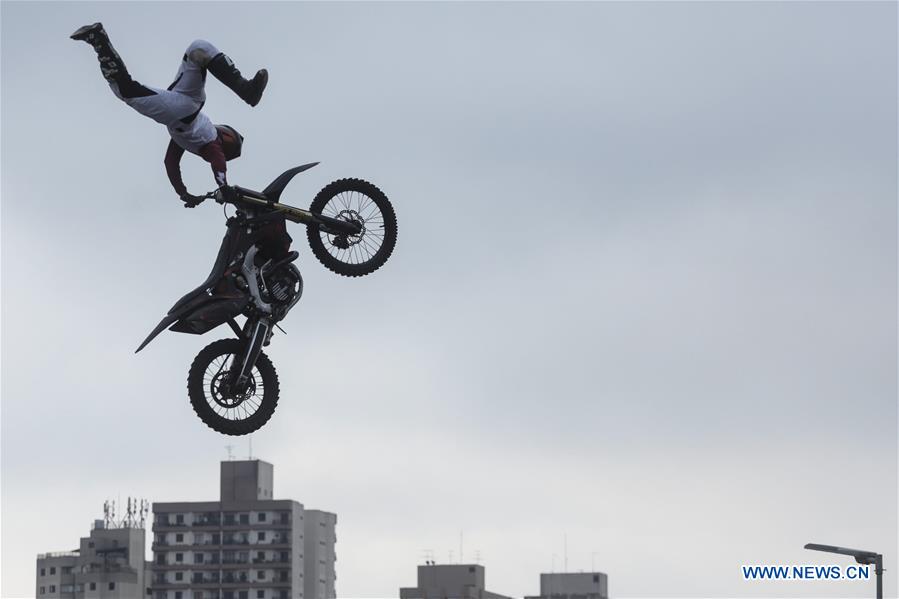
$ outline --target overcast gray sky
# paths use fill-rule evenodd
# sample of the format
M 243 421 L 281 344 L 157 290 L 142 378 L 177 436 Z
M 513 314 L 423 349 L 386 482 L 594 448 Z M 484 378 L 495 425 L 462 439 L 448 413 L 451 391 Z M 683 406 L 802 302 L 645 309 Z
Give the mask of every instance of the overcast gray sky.
M 349 175 L 373 180 L 390 195 L 400 219 L 399 246 L 383 270 L 359 280 L 340 279 L 314 261 L 301 228 L 293 228 L 307 293 L 269 349 L 283 384 L 275 418 L 252 438 L 254 454 L 275 464 L 275 495 L 338 513 L 338 595 L 385 598 L 412 584 L 425 549 L 442 562 L 457 560 L 460 530 L 467 562 L 480 555 L 492 591 L 518 596 L 538 592 L 538 573 L 562 568 L 565 534 L 569 570 L 605 570 L 615 597 L 832 597 L 873 593 L 873 583 L 752 583 L 741 580 L 740 564 L 849 563 L 801 549 L 810 540 L 885 552 L 887 597 L 897 593 L 896 210 L 897 7 L 895 3 L 276 3 L 2 3 L 2 590 L 3 598 L 33 595 L 35 553 L 74 548 L 107 499 L 135 495 L 162 502 L 216 499 L 218 465 L 229 442 L 196 419 L 185 396 L 186 371 L 195 353 L 227 330 L 200 337 L 165 333 L 137 357 L 132 352 L 171 304 L 207 274 L 224 228 L 216 204 L 184 211 L 163 174 L 166 130 L 117 101 L 101 78 L 92 49 L 67 37 L 78 26 L 101 19 L 135 79 L 166 87 L 188 42 L 197 37 L 212 40 L 248 75 L 265 65 L 272 78 L 262 103 L 252 110 L 210 77 L 206 112 L 246 135 L 245 155 L 230 165 L 230 181 L 259 190 L 288 166 L 322 160 L 288 187 L 283 201 L 302 206 L 328 181 Z M 189 155 L 183 160 L 188 187 L 197 194 L 213 186 L 207 164 Z

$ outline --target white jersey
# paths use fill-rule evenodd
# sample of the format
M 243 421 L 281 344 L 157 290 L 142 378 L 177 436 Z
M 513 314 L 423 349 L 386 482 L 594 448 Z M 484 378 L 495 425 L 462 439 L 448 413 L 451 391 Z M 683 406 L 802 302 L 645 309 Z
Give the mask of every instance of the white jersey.
M 172 124 L 167 127 L 170 135 L 175 142 L 184 149 L 196 154 L 201 147 L 211 142 L 217 138 L 217 131 L 214 125 L 211 121 L 203 112 L 199 112 L 190 124 L 186 124 L 178 122 Z

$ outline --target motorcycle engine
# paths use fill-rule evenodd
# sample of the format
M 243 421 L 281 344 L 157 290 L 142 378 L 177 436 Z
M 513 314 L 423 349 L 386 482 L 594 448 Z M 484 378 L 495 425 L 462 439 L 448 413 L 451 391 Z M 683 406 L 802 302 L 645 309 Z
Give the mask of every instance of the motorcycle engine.
M 303 288 L 302 278 L 297 270 L 289 265 L 284 265 L 273 272 L 264 274 L 268 298 L 267 298 L 270 303 L 281 305 L 290 303 L 301 296 Z

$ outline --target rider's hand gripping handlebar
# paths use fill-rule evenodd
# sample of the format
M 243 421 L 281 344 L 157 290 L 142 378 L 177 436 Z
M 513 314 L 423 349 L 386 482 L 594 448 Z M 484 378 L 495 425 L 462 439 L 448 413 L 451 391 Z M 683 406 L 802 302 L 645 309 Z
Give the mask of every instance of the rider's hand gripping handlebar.
M 216 202 L 220 204 L 227 203 L 236 203 L 239 197 L 239 194 L 235 188 L 231 186 L 223 185 L 213 192 L 206 194 L 206 197 L 214 198 Z

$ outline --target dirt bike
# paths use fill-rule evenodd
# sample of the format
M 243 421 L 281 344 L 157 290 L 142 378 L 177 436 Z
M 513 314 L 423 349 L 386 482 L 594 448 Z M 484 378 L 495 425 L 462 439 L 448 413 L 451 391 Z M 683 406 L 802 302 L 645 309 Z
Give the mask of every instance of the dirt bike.
M 311 251 L 322 264 L 337 274 L 354 277 L 370 274 L 382 266 L 391 255 L 397 239 L 396 215 L 386 195 L 374 185 L 359 179 L 341 179 L 328 184 L 313 198 L 309 211 L 280 203 L 280 195 L 293 177 L 319 163 L 311 163 L 287 170 L 260 192 L 236 186 L 221 189 L 202 196 L 236 207 L 236 213 L 225 221 L 227 229 L 211 272 L 202 284 L 179 299 L 137 349 L 136 354 L 164 330 L 201 335 L 226 323 L 237 337 L 215 341 L 199 352 L 190 367 L 187 388 L 192 407 L 207 426 L 226 435 L 244 435 L 258 430 L 271 418 L 279 398 L 279 381 L 274 365 L 261 349 L 270 342 L 274 329 L 303 295 L 303 278 L 294 263 L 299 253 L 290 250 L 291 239 L 286 230 L 286 220 L 305 224 Z M 242 314 L 246 319 L 241 327 L 235 319 Z

